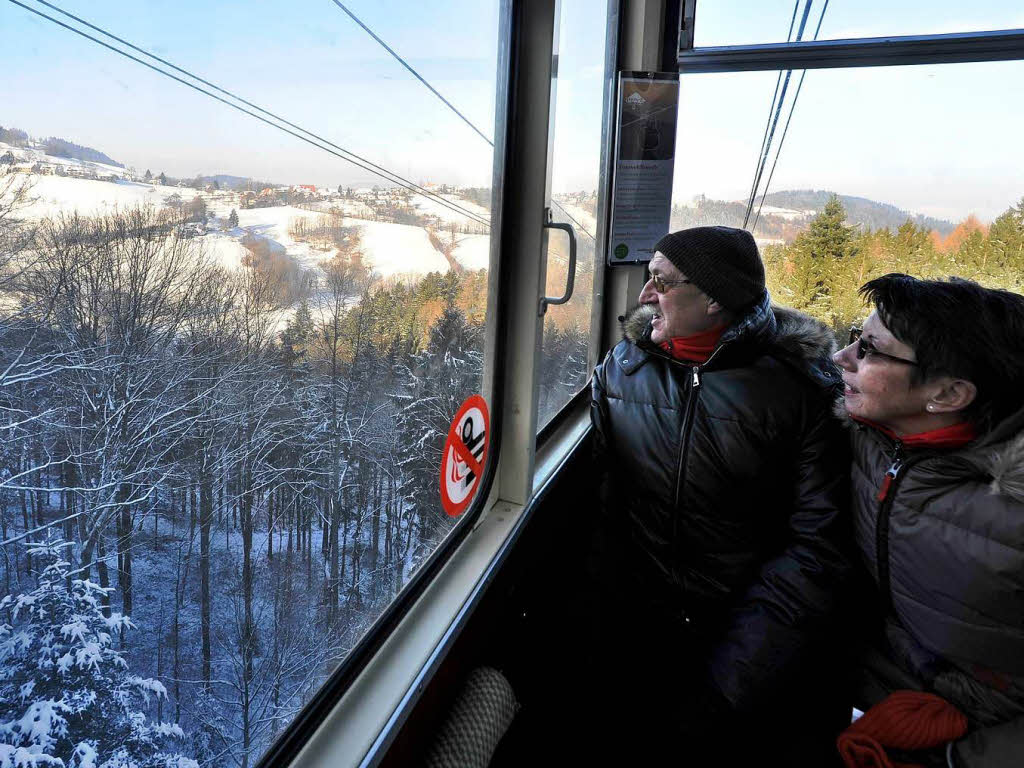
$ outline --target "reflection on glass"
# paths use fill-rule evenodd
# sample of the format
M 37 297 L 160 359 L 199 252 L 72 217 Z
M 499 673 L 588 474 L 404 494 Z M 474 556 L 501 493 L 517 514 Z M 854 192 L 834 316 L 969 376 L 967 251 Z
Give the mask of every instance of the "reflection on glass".
M 812 39 L 820 18 L 821 28 L 818 40 L 971 32 L 1024 28 L 1024 10 L 1013 0 L 979 0 L 968 4 L 955 0 L 904 0 L 894 3 L 883 0 L 861 0 L 857 3 L 828 1 L 810 0 L 808 19 L 802 40 Z M 698 0 L 694 27 L 695 47 L 776 43 L 795 39 L 808 0 L 757 0 Z
M 239 2 L 197 7 L 120 4 L 75 10 L 101 26 L 393 172 L 386 179 L 296 138 L 14 6 L 1 9 L 4 106 L 0 131 L 0 649 L 0 724 L 33 723 L 32 728 L 0 727 L 0 756 L 21 748 L 38 764 L 248 766 L 264 754 L 456 522 L 442 511 L 438 490 L 441 446 L 458 405 L 481 387 L 490 227 L 491 147 L 334 6 L 287 18 Z M 404 9 L 366 7 L 363 18 L 486 135 L 493 133 L 498 4 L 453 3 L 441 8 L 402 3 Z
M 577 245 L 577 267 L 573 297 L 566 304 L 549 307 L 544 319 L 544 332 L 539 381 L 538 429 L 542 428 L 586 383 L 590 375 L 589 348 L 597 227 L 597 211 L 607 18 L 605 13 L 593 13 L 593 4 L 572 0 L 561 4 L 558 70 L 555 104 L 553 155 L 551 159 L 552 188 L 551 211 L 553 220 L 570 224 L 575 230 Z M 568 247 L 565 236 L 552 229 L 548 236 L 546 296 L 561 296 L 567 281 Z
M 787 99 L 756 198 L 750 198 L 776 75 L 772 73 L 684 76 L 682 80 L 678 142 L 681 149 L 674 177 L 672 229 L 703 225 L 741 226 L 749 204 L 750 225 L 764 255 L 770 289 L 776 302 L 809 312 L 842 333 L 864 314 L 856 288 L 875 276 L 898 270 L 926 278 L 954 274 L 1020 292 L 1024 287 L 1024 184 L 1008 170 L 1024 165 L 1024 149 L 1018 139 L 1024 122 L 1022 62 L 809 71 L 776 165 L 776 154 L 791 100 Z

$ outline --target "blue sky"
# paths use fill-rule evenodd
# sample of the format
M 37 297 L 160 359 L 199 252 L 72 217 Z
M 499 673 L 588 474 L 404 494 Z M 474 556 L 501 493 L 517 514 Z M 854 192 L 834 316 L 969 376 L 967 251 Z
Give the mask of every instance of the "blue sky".
M 491 149 L 329 0 L 298 0 L 289 3 L 129 0 L 65 0 L 61 6 L 414 180 L 487 185 L 491 174 Z M 829 188 L 891 202 L 912 210 L 958 219 L 972 211 L 989 220 L 1023 195 L 1024 62 L 809 72 L 772 188 Z M 76 36 L 5 1 L 0 4 L 0 70 L 9 74 L 0 90 L 0 124 L 18 126 L 35 135 L 57 135 L 101 149 L 124 163 L 176 175 L 227 173 L 295 183 L 374 184 L 372 176 Z M 424 3 L 407 0 L 351 0 L 346 4 L 488 135 L 493 135 L 498 13 L 497 0 Z M 775 79 L 772 73 L 685 76 L 682 81 L 675 198 L 685 201 L 698 193 L 737 200 L 748 189 Z M 553 168 L 554 191 L 593 189 L 597 180 L 605 0 L 563 0 Z M 1024 8 L 1014 0 L 903 0 L 831 0 L 821 37 L 1024 27 Z M 707 45 L 784 39 L 792 11 L 792 0 L 702 0 L 698 6 L 697 43 Z M 814 0 L 809 25 L 815 25 L 824 0 Z

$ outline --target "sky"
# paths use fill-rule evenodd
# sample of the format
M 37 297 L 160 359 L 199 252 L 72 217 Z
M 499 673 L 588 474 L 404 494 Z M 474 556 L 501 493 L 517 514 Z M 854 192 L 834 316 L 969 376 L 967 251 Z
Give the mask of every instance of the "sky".
M 488 186 L 492 171 L 492 149 L 329 0 L 197 2 L 193 0 L 61 0 L 63 8 L 414 181 Z M 989 221 L 1024 195 L 1024 62 L 808 72 L 772 183 L 772 189 L 815 188 L 868 197 L 922 213 L 958 220 L 972 212 Z M 97 148 L 128 165 L 176 176 L 223 173 L 289 183 L 366 186 L 377 181 L 369 174 L 54 25 L 5 0 L 0 0 L 0 83 L 0 125 L 20 127 L 36 137 L 54 135 Z M 498 47 L 498 0 L 348 0 L 345 4 L 489 137 L 494 135 Z M 674 198 L 682 203 L 699 194 L 721 199 L 744 199 L 750 185 L 776 78 L 774 72 L 682 76 Z M 598 186 L 606 0 L 562 0 L 552 162 L 552 189 L 556 192 L 591 190 Z M 823 38 L 1024 27 L 1024 7 L 1015 0 L 831 0 L 820 31 Z M 762 42 L 785 39 L 793 8 L 792 0 L 698 0 L 697 45 Z M 813 0 L 807 36 L 811 35 L 824 2 Z M 32 0 L 22 2 L 55 15 Z

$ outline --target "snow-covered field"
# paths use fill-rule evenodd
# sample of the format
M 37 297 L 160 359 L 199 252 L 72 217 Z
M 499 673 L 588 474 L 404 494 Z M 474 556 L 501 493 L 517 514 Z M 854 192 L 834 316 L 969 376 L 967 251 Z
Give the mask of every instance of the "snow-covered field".
M 761 209 L 761 215 L 774 215 L 789 220 L 797 219 L 813 215 L 817 212 L 813 210 L 808 211 L 789 209 L 765 205 Z
M 443 254 L 434 249 L 429 240 L 426 230 L 421 227 L 380 222 L 346 220 L 361 228 L 361 242 L 365 260 L 381 277 L 386 278 L 402 275 L 423 275 L 433 271 L 448 272 L 449 265 Z
M 175 195 L 186 206 L 197 196 L 204 200 L 213 219 L 201 241 L 208 252 L 229 269 L 237 269 L 247 251 L 240 241 L 245 237 L 262 238 L 281 248 L 304 269 L 315 269 L 335 253 L 294 239 L 289 233 L 290 225 L 298 218 L 315 220 L 327 211 L 311 211 L 287 205 L 242 209 L 239 194 L 230 191 L 198 192 L 192 188 L 119 180 L 115 182 L 30 173 L 23 176 L 31 188 L 32 203 L 21 214 L 32 220 L 76 211 L 83 215 L 96 215 L 141 205 L 166 206 Z M 345 200 L 328 204 L 343 211 L 346 225 L 359 227 L 364 258 L 381 279 L 422 276 L 434 271 L 447 272 L 450 264 L 431 244 L 425 228 L 417 226 L 373 221 L 360 217 L 369 215 L 369 207 L 359 201 Z M 465 268 L 475 270 L 488 268 L 490 242 L 488 235 L 461 235 L 453 257 Z M 421 212 L 434 214 L 446 221 L 467 221 L 435 201 L 419 197 L 416 204 Z M 447 195 L 464 207 L 487 217 L 487 211 L 474 203 Z M 236 210 L 240 226 L 229 230 L 225 229 L 227 217 L 232 209 Z M 577 209 L 572 215 L 586 216 L 585 212 Z M 57 162 L 62 159 L 46 157 L 48 162 Z M 16 150 L 23 156 L 31 150 Z
M 453 254 L 458 263 L 469 270 L 475 271 L 489 268 L 490 244 L 490 235 L 465 235 L 459 237 L 459 242 Z
M 422 195 L 415 195 L 414 200 L 415 207 L 423 214 L 436 216 L 444 222 L 454 222 L 460 225 L 464 223 L 477 224 L 473 220 L 462 214 L 445 206 L 436 200 L 428 198 Z M 469 212 L 473 213 L 487 221 L 490 221 L 490 211 L 468 200 L 448 194 L 439 194 L 438 196 Z
M 124 181 L 112 182 L 46 175 L 29 174 L 25 176 L 29 184 L 32 202 L 21 214 L 29 218 L 42 218 L 75 211 L 84 215 L 95 215 L 109 212 L 116 208 L 122 209 L 147 204 L 162 207 L 172 195 L 178 194 L 185 203 L 195 197 L 195 191 L 174 187 Z

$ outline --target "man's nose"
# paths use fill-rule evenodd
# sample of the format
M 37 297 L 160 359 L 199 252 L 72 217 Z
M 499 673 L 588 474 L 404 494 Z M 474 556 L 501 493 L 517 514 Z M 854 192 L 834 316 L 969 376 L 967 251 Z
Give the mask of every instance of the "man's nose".
M 657 301 L 657 292 L 654 290 L 652 280 L 649 279 L 644 285 L 639 296 L 639 302 L 642 304 L 652 303 Z

